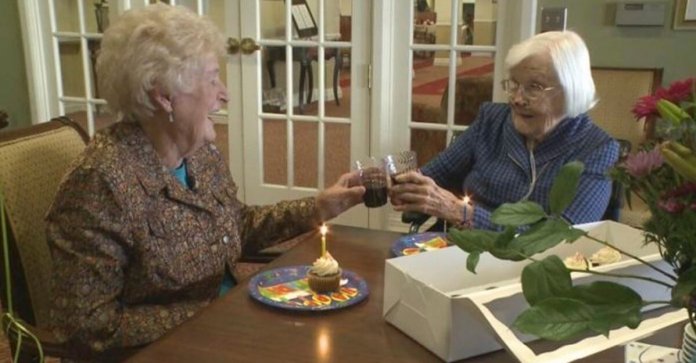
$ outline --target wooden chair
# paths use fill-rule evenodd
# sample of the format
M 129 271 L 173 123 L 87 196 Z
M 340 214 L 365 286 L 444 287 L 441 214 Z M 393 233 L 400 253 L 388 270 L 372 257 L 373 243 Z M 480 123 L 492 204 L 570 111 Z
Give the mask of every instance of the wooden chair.
M 298 99 L 298 105 L 302 113 L 304 106 L 312 102 L 313 89 L 314 87 L 312 62 L 318 61 L 318 52 L 316 48 L 300 47 L 294 47 L 292 53 L 293 62 L 298 62 L 300 71 L 298 89 L 299 94 Z M 268 47 L 264 56 L 266 59 L 266 68 L 269 76 L 270 88 L 276 88 L 275 61 L 286 61 L 286 56 L 285 49 L 281 47 Z M 335 62 L 333 72 L 333 88 L 334 100 L 337 106 L 340 106 L 340 101 L 338 93 L 339 83 L 339 77 L 343 59 L 337 48 L 325 48 L 324 59 L 327 61 L 333 59 Z M 306 88 L 307 92 L 306 101 L 304 94 Z
M 44 217 L 63 177 L 72 162 L 84 148 L 89 136 L 76 124 L 65 117 L 25 128 L 0 132 L 0 190 L 4 198 L 4 207 L 8 235 L 7 243 L 8 253 L 2 255 L 2 298 L 4 307 L 10 307 L 6 293 L 6 281 L 10 281 L 12 295 L 11 305 L 17 308 L 9 312 L 14 319 L 22 321 L 28 330 L 38 337 L 45 356 L 68 358 L 79 358 L 62 347 L 46 328 L 50 320 L 49 312 L 52 269 L 52 261 L 46 239 Z M 32 341 L 23 336 L 18 362 L 32 362 L 37 361 L 39 347 Z M 8 336 L 13 353 L 17 349 L 18 329 L 9 329 Z M 6 270 L 4 261 L 8 261 L 10 266 Z M 4 278 L 9 269 L 9 279 Z

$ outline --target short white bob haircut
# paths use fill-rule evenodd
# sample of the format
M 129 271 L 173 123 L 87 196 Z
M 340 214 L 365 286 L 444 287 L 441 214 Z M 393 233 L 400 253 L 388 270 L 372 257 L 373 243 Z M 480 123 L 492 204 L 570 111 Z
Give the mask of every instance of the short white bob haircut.
M 596 103 L 595 85 L 592 76 L 589 52 L 582 38 L 573 31 L 552 31 L 539 34 L 513 46 L 508 53 L 505 60 L 505 72 L 508 77 L 510 69 L 529 56 L 541 54 L 549 54 L 564 93 L 565 107 L 566 116 L 575 117 L 590 110 Z
M 204 58 L 211 55 L 222 57 L 225 53 L 225 43 L 222 35 L 213 22 L 207 18 L 199 16 L 185 7 L 173 6 L 158 3 L 146 7 L 127 11 L 115 20 L 104 33 L 96 66 L 100 92 L 113 112 L 126 119 L 133 117 L 142 120 L 152 117 L 155 109 L 148 94 L 155 86 L 161 87 L 162 91 L 170 95 L 179 92 L 190 92 L 202 70 Z

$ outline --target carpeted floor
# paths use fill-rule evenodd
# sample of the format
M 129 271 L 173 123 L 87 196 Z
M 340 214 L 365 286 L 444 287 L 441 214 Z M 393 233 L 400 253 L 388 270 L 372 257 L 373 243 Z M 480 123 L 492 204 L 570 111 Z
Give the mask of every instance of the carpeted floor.
M 427 77 L 433 79 L 430 81 L 423 81 L 413 87 L 412 91 L 414 95 L 424 94 L 429 95 L 442 95 L 448 85 L 447 71 L 447 67 L 430 67 L 429 70 L 435 69 L 440 72 L 444 71 L 446 73 L 440 77 Z M 476 58 L 468 58 L 468 60 L 474 60 L 471 65 L 464 67 L 459 67 L 457 74 L 458 77 L 465 76 L 487 74 L 493 72 L 493 63 L 480 59 L 476 62 Z M 420 71 L 415 71 L 416 75 Z

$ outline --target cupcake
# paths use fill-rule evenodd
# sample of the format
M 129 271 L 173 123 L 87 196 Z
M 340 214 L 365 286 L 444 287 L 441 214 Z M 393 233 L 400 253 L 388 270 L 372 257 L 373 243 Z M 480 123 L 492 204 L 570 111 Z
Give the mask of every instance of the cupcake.
M 607 247 L 602 248 L 596 252 L 590 257 L 590 261 L 594 264 L 599 265 L 603 265 L 617 262 L 621 260 L 621 256 L 620 252 L 613 248 L 607 246 Z
M 570 269 L 575 269 L 584 270 L 588 269 L 588 262 L 584 255 L 579 252 L 576 252 L 575 255 L 565 258 L 563 262 L 566 267 Z
M 338 290 L 340 284 L 341 270 L 336 260 L 327 251 L 325 255 L 317 259 L 307 273 L 308 282 L 310 289 L 317 293 L 324 293 Z

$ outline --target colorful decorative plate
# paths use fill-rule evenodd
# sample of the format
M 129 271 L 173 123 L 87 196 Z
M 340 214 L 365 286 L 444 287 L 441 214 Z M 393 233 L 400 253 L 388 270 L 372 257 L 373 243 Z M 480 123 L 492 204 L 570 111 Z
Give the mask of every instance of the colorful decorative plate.
M 446 239 L 447 234 L 443 232 L 425 232 L 416 234 L 406 235 L 393 242 L 391 250 L 393 255 L 397 257 L 416 254 L 427 251 L 439 249 L 450 246 L 452 244 Z
M 284 309 L 308 311 L 319 311 L 339 309 L 354 305 L 367 297 L 369 293 L 367 283 L 356 273 L 343 269 L 340 288 L 336 292 L 324 294 L 317 294 L 310 290 L 306 276 L 310 266 L 293 266 L 283 267 L 259 273 L 249 281 L 248 288 L 251 297 L 264 304 Z

